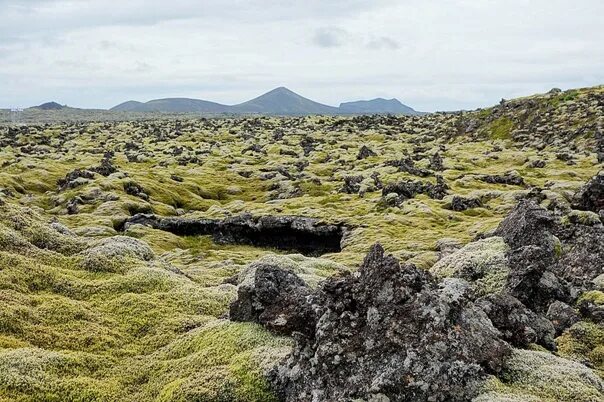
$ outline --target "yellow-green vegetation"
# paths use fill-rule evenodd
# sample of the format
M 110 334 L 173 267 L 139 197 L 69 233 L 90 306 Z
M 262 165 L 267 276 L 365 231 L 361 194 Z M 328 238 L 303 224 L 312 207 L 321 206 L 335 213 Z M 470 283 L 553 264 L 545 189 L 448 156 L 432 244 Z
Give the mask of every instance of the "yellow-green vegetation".
M 586 321 L 580 321 L 567 330 L 561 336 L 556 339 L 556 341 L 560 355 L 580 361 L 589 362 L 600 375 L 604 377 L 604 325 Z
M 495 238 L 464 249 L 432 267 L 438 259 L 437 241 L 446 237 L 463 244 L 495 228 L 520 195 L 534 185 L 546 189 L 546 203 L 567 203 L 574 192 L 599 170 L 589 129 L 600 115 L 591 97 L 604 91 L 598 86 L 552 101 L 554 95 L 527 98 L 536 104 L 517 117 L 511 109 L 408 117 L 263 117 L 202 119 L 198 118 L 109 122 L 35 124 L 17 129 L 0 127 L 0 347 L 0 401 L 269 401 L 273 399 L 262 372 L 287 353 L 291 341 L 272 336 L 256 325 L 229 322 L 223 318 L 237 290 L 230 280 L 259 258 L 291 267 L 314 286 L 323 277 L 358 265 L 373 242 L 379 242 L 394 256 L 445 276 L 465 270 L 469 262 L 484 275 L 476 290 L 486 294 L 500 289 L 506 268 L 500 259 L 506 248 Z M 209 236 L 180 236 L 136 224 L 118 232 L 124 219 L 141 212 L 169 216 L 223 218 L 248 212 L 254 215 L 301 215 L 351 227 L 342 241 L 342 251 L 315 259 L 252 246 L 215 244 Z M 482 206 L 458 212 L 448 209 L 449 202 L 420 194 L 398 206 L 387 206 L 379 185 L 412 179 L 435 183 L 436 175 L 442 175 L 451 195 L 480 199 Z M 600 329 L 582 322 L 559 338 L 560 354 L 590 360 L 601 368 Z M 480 175 L 500 175 L 515 169 L 526 185 L 489 184 Z M 416 167 L 431 172 L 420 178 L 388 162 L 411 159 Z M 556 157 L 562 143 L 574 148 L 572 164 Z M 347 176 L 362 176 L 358 191 L 342 191 Z M 115 170 L 102 175 L 97 169 L 107 150 Z M 530 394 L 535 390 L 519 383 L 522 370 L 510 373 L 511 382 Z M 88 173 L 59 186 L 59 181 L 78 168 Z M 442 170 L 435 170 L 430 161 L 437 153 L 442 159 Z M 376 155 L 358 159 L 363 144 Z M 536 159 L 546 161 L 542 169 L 528 163 Z
M 441 259 L 430 268 L 430 272 L 438 277 L 460 277 L 470 281 L 474 287 L 477 294 L 480 295 L 495 293 L 502 290 L 509 272 L 509 268 L 505 254 L 509 248 L 501 237 L 492 237 L 485 239 L 470 243 L 465 246 L 461 249 Z
M 490 138 L 494 140 L 506 140 L 511 138 L 511 131 L 513 126 L 513 122 L 509 118 L 503 117 L 495 120 L 491 123 L 489 128 L 490 130 Z
M 485 392 L 479 397 L 474 399 L 474 402 L 509 402 L 522 401 L 541 402 L 574 401 L 596 402 L 601 401 L 601 391 L 604 386 L 604 381 L 585 366 L 573 361 L 558 357 L 548 352 L 516 349 L 506 363 L 502 374 L 499 379 L 494 377 L 490 378 L 485 385 Z
M 262 371 L 288 350 L 289 341 L 271 336 L 257 325 L 228 323 L 220 319 L 234 295 L 234 285 L 202 285 L 190 279 L 167 261 L 157 259 L 146 243 L 131 237 L 116 236 L 101 240 L 89 240 L 70 234 L 63 234 L 44 222 L 43 218 L 29 208 L 2 205 L 0 224 L 0 300 L 0 396 L 6 400 L 57 401 L 224 400 L 265 401 L 271 399 Z

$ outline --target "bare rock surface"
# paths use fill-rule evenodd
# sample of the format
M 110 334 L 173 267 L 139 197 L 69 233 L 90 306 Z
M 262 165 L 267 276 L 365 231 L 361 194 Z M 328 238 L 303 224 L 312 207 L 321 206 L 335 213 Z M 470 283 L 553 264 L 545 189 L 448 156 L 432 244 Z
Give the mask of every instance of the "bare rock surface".
M 357 274 L 333 277 L 325 281 L 312 295 L 299 279 L 274 267 L 257 267 L 253 278 L 255 285 L 243 284 L 238 299 L 231 307 L 231 315 L 262 323 L 264 316 L 270 316 L 267 328 L 275 330 L 271 322 L 274 315 L 289 323 L 292 311 L 305 311 L 304 323 L 294 335 L 296 342 L 293 352 L 272 371 L 271 380 L 284 401 L 325 401 L 380 398 L 399 401 L 464 401 L 477 394 L 480 382 L 488 372 L 497 372 L 510 349 L 483 311 L 472 302 L 472 292 L 467 283 L 460 279 L 448 279 L 439 284 L 426 272 L 411 265 L 402 265 L 394 258 L 385 254 L 381 246 L 374 245 Z M 259 307 L 260 315 L 248 314 L 251 309 L 243 307 L 250 300 Z M 252 298 L 247 297 L 250 289 L 256 289 Z

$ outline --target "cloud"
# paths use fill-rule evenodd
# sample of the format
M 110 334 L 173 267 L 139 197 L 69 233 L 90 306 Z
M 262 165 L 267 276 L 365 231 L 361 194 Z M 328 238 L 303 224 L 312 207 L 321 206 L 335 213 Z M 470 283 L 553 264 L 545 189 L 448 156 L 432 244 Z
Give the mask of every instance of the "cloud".
M 381 37 L 375 38 L 368 41 L 366 45 L 369 49 L 378 49 L 376 50 L 387 49 L 394 50 L 400 48 L 400 44 L 396 41 L 389 37 L 383 36 Z
M 314 44 L 320 47 L 327 48 L 339 47 L 345 44 L 349 37 L 349 34 L 344 30 L 339 28 L 333 27 L 324 27 L 316 30 L 312 40 Z
M 361 98 L 396 97 L 420 110 L 452 109 L 486 106 L 514 96 L 546 91 L 553 87 L 587 86 L 604 83 L 604 24 L 600 23 L 604 8 L 602 0 L 583 0 L 572 4 L 565 0 L 447 0 L 306 0 L 302 3 L 279 0 L 97 0 L 0 0 L 0 106 L 28 106 L 52 99 L 60 103 L 84 107 L 109 107 L 128 99 L 148 99 L 173 96 L 199 97 L 225 103 L 238 103 L 282 84 L 328 105 Z

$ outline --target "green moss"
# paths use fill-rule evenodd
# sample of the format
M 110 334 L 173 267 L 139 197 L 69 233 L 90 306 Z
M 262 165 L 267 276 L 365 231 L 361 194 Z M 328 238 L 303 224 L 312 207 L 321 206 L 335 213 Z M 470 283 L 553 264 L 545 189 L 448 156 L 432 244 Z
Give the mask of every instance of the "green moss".
M 499 118 L 494 120 L 490 123 L 489 128 L 490 133 L 489 138 L 493 140 L 507 140 L 511 138 L 511 132 L 514 122 L 508 118 L 504 117 Z
M 604 292 L 596 290 L 592 291 L 589 291 L 582 294 L 578 301 L 579 304 L 583 301 L 588 301 L 600 306 L 604 305 Z
M 478 295 L 484 295 L 498 292 L 502 290 L 507 278 L 509 271 L 506 254 L 508 247 L 501 237 L 492 237 L 470 243 L 459 250 L 445 257 L 436 263 L 429 271 L 438 277 L 459 277 L 467 280 L 471 283 Z
M 581 401 L 592 402 L 601 401 L 604 396 L 604 382 L 593 372 L 585 366 L 573 361 L 557 357 L 548 352 L 521 350 L 514 350 L 511 357 L 507 360 L 499 380 L 492 378 L 486 382 L 484 392 L 474 401 L 539 401 L 550 402 Z
M 580 321 L 564 332 L 561 336 L 556 339 L 556 342 L 560 355 L 566 357 L 582 361 L 589 361 L 600 375 L 604 375 L 604 362 L 602 358 L 602 345 L 604 345 L 604 327 L 603 325 L 585 321 Z

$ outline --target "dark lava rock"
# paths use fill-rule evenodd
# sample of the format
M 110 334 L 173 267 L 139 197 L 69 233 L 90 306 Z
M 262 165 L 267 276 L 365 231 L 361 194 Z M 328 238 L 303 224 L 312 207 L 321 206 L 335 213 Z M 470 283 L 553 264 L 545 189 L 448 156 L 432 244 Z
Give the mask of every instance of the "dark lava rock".
M 556 154 L 556 158 L 559 160 L 563 161 L 570 162 L 573 160 L 573 155 L 569 153 L 565 152 L 561 152 Z
M 578 306 L 581 316 L 597 323 L 604 323 L 604 305 L 596 303 L 595 301 L 588 298 L 584 298 L 579 301 Z
M 556 336 L 559 336 L 566 328 L 570 328 L 574 324 L 580 320 L 580 316 L 572 307 L 567 304 L 560 301 L 554 301 L 549 307 L 546 316 L 550 321 L 554 327 L 556 332 Z
M 430 163 L 429 165 L 430 169 L 437 171 L 443 171 L 444 169 L 443 159 L 437 151 L 430 159 Z
M 464 211 L 473 208 L 482 207 L 482 203 L 480 199 L 474 198 L 463 198 L 465 197 L 455 195 L 451 200 L 450 209 L 454 211 Z
M 380 178 L 379 172 L 375 172 L 374 170 L 370 176 L 373 180 L 375 188 L 380 189 L 384 188 L 383 187 L 383 184 Z
M 405 172 L 415 176 L 424 177 L 431 176 L 432 172 L 426 169 L 416 167 L 414 161 L 410 158 L 407 158 L 399 160 L 387 161 L 384 165 L 389 166 L 397 167 L 399 172 Z
M 64 178 L 58 180 L 57 183 L 60 190 L 64 190 L 68 188 L 73 188 L 83 183 L 77 179 L 81 178 L 86 179 L 94 179 L 94 173 L 90 171 L 82 169 L 75 169 L 67 174 Z
M 511 171 L 501 175 L 480 175 L 479 180 L 492 184 L 518 185 L 519 186 L 524 185 L 524 179 L 515 171 Z
M 244 321 L 260 323 L 273 332 L 283 335 L 290 335 L 294 332 L 311 333 L 314 327 L 315 318 L 313 309 L 306 299 L 311 294 L 311 289 L 294 273 L 277 266 L 260 262 L 256 262 L 250 265 L 244 273 L 243 282 L 239 285 L 237 299 L 230 305 L 230 319 L 234 321 Z
M 498 371 L 510 350 L 484 312 L 472 302 L 469 286 L 460 279 L 447 279 L 439 286 L 427 272 L 410 265 L 401 265 L 393 256 L 385 256 L 381 246 L 374 245 L 357 274 L 331 278 L 324 282 L 312 299 L 317 319 L 312 333 L 296 333 L 294 351 L 272 371 L 271 380 L 282 400 L 295 402 L 349 401 L 357 398 L 379 400 L 404 401 L 467 401 L 476 395 L 481 380 L 487 372 Z
M 300 142 L 300 146 L 301 146 L 303 150 L 304 156 L 309 156 L 311 152 L 315 149 L 317 141 L 311 137 L 305 136 Z
M 344 179 L 344 184 L 341 190 L 341 192 L 348 194 L 356 194 L 358 193 L 360 189 L 361 183 L 364 179 L 365 178 L 361 175 L 357 176 L 345 176 Z
M 449 188 L 441 176 L 437 176 L 437 183 L 433 184 L 429 182 L 413 181 L 404 181 L 388 184 L 382 188 L 382 194 L 383 198 L 390 194 L 397 194 L 397 199 L 394 205 L 399 205 L 406 200 L 412 198 L 421 193 L 426 194 L 431 198 L 436 199 L 442 199 L 446 196 L 448 188 Z
M 604 272 L 604 226 L 600 224 L 583 223 L 563 216 L 558 218 L 531 200 L 521 200 L 518 204 L 502 222 L 494 234 L 502 237 L 511 248 L 507 255 L 510 269 L 505 288 L 510 293 L 536 312 L 545 313 L 551 303 L 557 300 L 572 304 L 584 292 L 593 288 L 593 279 Z
M 597 213 L 604 208 L 604 171 L 602 171 L 594 177 L 579 190 L 575 195 L 573 199 L 573 208 L 581 210 L 592 211 Z
M 526 199 L 520 201 L 499 225 L 494 235 L 503 237 L 507 244 L 513 249 L 529 245 L 544 246 L 544 241 L 548 251 L 553 251 L 554 244 L 550 231 L 554 224 L 554 218 L 548 211 L 541 207 L 531 200 Z
M 148 194 L 145 191 L 143 187 L 136 183 L 132 181 L 131 181 L 124 183 L 123 187 L 125 192 L 130 195 L 132 195 L 140 198 L 144 200 L 148 200 L 149 198 Z
M 534 160 L 528 163 L 529 168 L 530 167 L 533 168 L 543 168 L 546 166 L 546 162 L 543 160 Z
M 567 282 L 570 287 L 570 295 L 574 299 L 582 292 L 593 288 L 592 280 L 604 272 L 604 225 L 587 225 L 579 223 L 570 223 L 565 225 L 556 226 L 553 231 L 555 235 L 561 243 L 560 254 L 557 263 L 552 270 L 557 276 Z
M 113 164 L 113 152 L 109 151 L 104 154 L 103 160 L 102 158 L 100 165 L 91 169 L 91 170 L 104 176 L 108 176 L 113 173 L 117 172 L 117 168 Z
M 358 154 L 357 157 L 358 160 L 361 160 L 369 157 L 376 156 L 377 154 L 366 146 L 364 144 L 360 149 Z
M 603 132 L 601 128 L 599 128 L 596 133 L 595 137 L 596 141 L 596 154 L 598 162 L 599 163 L 604 163 L 604 130 Z
M 525 347 L 532 343 L 537 343 L 551 350 L 555 349 L 554 337 L 555 333 L 554 327 L 548 319 L 533 312 L 517 299 L 510 294 L 502 293 L 485 296 L 476 302 L 487 314 L 495 327 L 501 331 L 505 340 L 518 347 Z
M 551 270 L 553 266 L 553 259 L 551 254 L 543 248 L 531 245 L 510 251 L 509 257 L 509 265 L 511 269 L 506 282 L 505 289 L 511 294 L 535 311 L 544 312 L 547 307 L 554 300 L 568 300 L 569 289 L 565 281 L 561 280 Z
M 83 204 L 83 200 L 79 197 L 75 197 L 68 201 L 68 202 L 66 206 L 67 212 L 70 215 L 78 214 L 79 212 L 79 205 Z
M 242 150 L 241 153 L 243 154 L 247 152 L 251 152 L 265 154 L 267 153 L 260 144 L 253 144 Z

